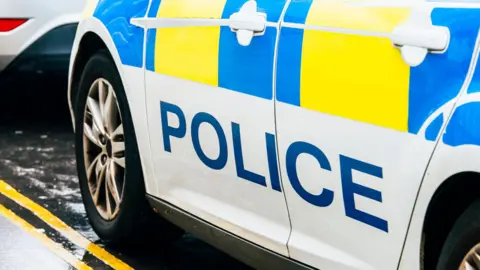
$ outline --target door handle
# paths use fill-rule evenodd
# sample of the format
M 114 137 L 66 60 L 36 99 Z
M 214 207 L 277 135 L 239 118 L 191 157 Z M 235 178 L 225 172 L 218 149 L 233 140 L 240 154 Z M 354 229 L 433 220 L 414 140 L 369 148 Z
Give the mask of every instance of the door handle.
M 257 11 L 257 3 L 253 0 L 249 0 L 241 7 L 240 11 L 235 13 L 230 16 L 229 21 L 230 19 L 229 25 L 232 31 L 236 33 L 237 40 L 241 46 L 248 46 L 254 36 L 258 36 L 263 34 L 265 30 L 267 25 L 266 14 Z
M 137 18 L 132 18 L 129 22 L 133 25 L 146 29 L 168 28 L 187 27 L 227 26 L 234 32 L 240 45 L 245 46 L 250 45 L 253 36 L 263 35 L 267 25 L 266 15 L 265 13 L 257 12 L 257 4 L 255 0 L 249 0 L 241 7 L 240 11 L 231 15 L 229 19 L 218 19 L 196 18 L 149 18 L 145 17 Z
M 448 48 L 450 37 L 450 33 L 448 27 L 430 25 L 426 26 L 411 23 L 407 23 L 397 27 L 393 32 L 391 38 L 394 45 L 400 48 L 404 61 L 411 66 L 417 66 L 422 63 L 428 53 L 443 53 Z

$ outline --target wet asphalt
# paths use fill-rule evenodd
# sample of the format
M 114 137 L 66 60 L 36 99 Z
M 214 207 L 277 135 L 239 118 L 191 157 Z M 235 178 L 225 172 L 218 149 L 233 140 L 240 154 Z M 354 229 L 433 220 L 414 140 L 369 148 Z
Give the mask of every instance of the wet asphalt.
M 116 250 L 104 246 L 88 223 L 80 194 L 75 164 L 73 136 L 66 100 L 66 81 L 64 76 L 33 76 L 29 74 L 16 77 L 0 78 L 0 178 L 24 195 L 48 210 L 91 241 L 100 246 L 135 269 L 249 269 L 248 267 L 216 249 L 188 234 L 168 248 L 161 248 L 155 243 L 145 242 L 142 247 Z M 57 257 L 29 234 L 0 215 L 0 269 L 72 269 L 70 265 Z M 0 205 L 4 206 L 29 223 L 94 269 L 112 269 L 87 251 L 75 245 L 32 213 L 9 198 L 0 194 Z

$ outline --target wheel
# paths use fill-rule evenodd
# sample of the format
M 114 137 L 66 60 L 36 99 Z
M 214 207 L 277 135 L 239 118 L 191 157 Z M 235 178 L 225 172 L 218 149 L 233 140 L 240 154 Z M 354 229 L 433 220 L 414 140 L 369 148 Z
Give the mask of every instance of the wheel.
M 466 209 L 457 220 L 449 234 L 441 251 L 437 266 L 437 269 L 442 270 L 449 270 L 453 269 L 466 270 L 476 270 L 480 269 L 480 200 L 477 200 Z
M 154 235 L 162 239 L 154 239 L 168 243 L 180 237 L 183 232 L 172 224 L 154 214 L 147 201 L 140 158 L 130 112 L 122 82 L 115 65 L 107 51 L 100 51 L 89 59 L 82 74 L 77 94 L 75 110 L 75 139 L 77 168 L 81 192 L 87 215 L 94 230 L 102 240 L 111 245 L 119 245 L 130 244 L 144 240 L 142 236 L 148 236 L 150 241 Z

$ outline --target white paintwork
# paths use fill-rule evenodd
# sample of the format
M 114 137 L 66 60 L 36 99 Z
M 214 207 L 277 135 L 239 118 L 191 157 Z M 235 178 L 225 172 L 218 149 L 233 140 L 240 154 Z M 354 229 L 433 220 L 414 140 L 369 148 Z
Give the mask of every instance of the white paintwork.
M 165 200 L 217 226 L 278 253 L 323 269 L 419 269 L 421 232 L 427 207 L 437 188 L 450 176 L 465 171 L 478 171 L 479 148 L 472 146 L 451 147 L 439 142 L 422 183 L 422 179 L 436 144 L 424 139 L 425 128 L 440 114 L 449 115 L 458 97 L 453 99 L 431 115 L 417 135 L 400 132 L 303 109 L 289 105 L 261 99 L 227 90 L 122 65 L 116 49 L 105 27 L 96 19 L 89 17 L 80 23 L 72 56 L 72 64 L 81 38 L 89 30 L 100 36 L 113 56 L 126 90 L 137 136 L 148 193 Z M 340 154 L 382 167 L 383 179 L 353 172 L 354 181 L 382 192 L 382 204 L 361 196 L 355 196 L 356 208 L 384 219 L 388 220 L 388 233 L 379 230 L 346 216 L 344 206 L 339 164 Z M 228 143 L 228 162 L 224 169 L 215 171 L 203 164 L 193 149 L 190 126 L 193 116 L 199 112 L 206 112 L 214 116 L 221 124 Z M 307 203 L 293 190 L 286 173 L 285 158 L 287 148 L 294 141 L 305 141 L 320 148 L 330 160 L 331 171 L 322 170 L 315 159 L 305 155 L 299 158 L 297 166 L 302 185 L 311 193 L 318 194 L 324 187 L 334 191 L 334 201 L 330 206 L 321 208 Z M 186 115 L 187 132 L 184 138 L 171 137 L 172 153 L 164 151 L 160 113 L 160 100 L 180 107 Z M 266 177 L 268 188 L 237 177 L 233 152 L 231 122 L 240 123 L 243 158 L 246 168 Z M 265 145 L 265 132 L 277 133 L 278 155 L 282 173 L 284 193 L 271 190 Z M 229 20 L 197 19 L 160 19 L 138 18 L 131 22 L 144 28 L 181 27 L 192 25 L 230 25 Z M 208 155 L 214 157 L 218 154 L 218 139 L 209 125 L 200 127 L 201 147 Z M 392 34 L 286 23 L 284 27 L 299 28 L 395 38 Z M 431 46 L 415 39 L 401 37 L 397 44 L 430 47 L 441 50 L 442 45 L 437 41 Z M 479 8 L 479 4 L 465 3 L 428 3 L 424 7 L 442 6 L 468 8 Z M 410 7 L 415 4 L 404 2 L 382 2 L 371 5 L 392 7 L 396 5 Z M 478 94 L 461 98 L 457 106 L 467 100 L 480 98 Z M 462 91 L 469 85 L 474 65 L 472 65 Z M 179 123 L 174 116 L 168 118 L 173 126 Z M 273 117 L 276 108 L 277 127 Z M 402 248 L 406 236 L 406 240 L 403 255 Z M 267 27 L 277 25 L 267 22 Z
M 267 178 L 267 183 L 270 183 L 265 142 L 265 132 L 274 133 L 274 102 L 265 100 L 223 89 L 146 71 L 149 126 L 151 133 L 151 145 L 158 188 L 154 195 L 171 203 L 195 215 L 235 234 L 283 255 L 288 255 L 286 244 L 290 231 L 290 226 L 283 194 L 237 177 L 233 149 L 231 122 L 239 123 L 240 129 L 245 167 Z M 190 126 L 193 116 L 199 112 L 206 112 L 214 116 L 220 123 L 227 138 L 228 152 L 228 162 L 224 169 L 216 171 L 204 165 L 195 152 L 192 143 Z M 164 150 L 160 111 L 160 101 L 166 102 L 179 106 L 186 115 L 187 131 L 185 138 L 171 138 L 171 153 Z M 219 152 L 218 138 L 214 131 L 208 124 L 200 127 L 201 146 L 209 157 L 216 158 Z M 178 127 L 178 118 L 173 115 L 169 120 L 174 127 Z M 197 97 L 201 92 L 201 98 Z
M 16 1 L 4 0 L 0 2 L 0 18 L 29 18 L 29 21 L 12 31 L 8 32 L 0 32 L 0 56 L 7 60 L 0 63 L 0 70 L 6 66 L 11 61 L 33 43 L 51 30 L 59 26 L 71 23 L 75 23 L 79 22 L 81 13 L 85 5 L 85 0 L 74 0 L 70 1 L 56 0 L 44 0 L 40 1 L 34 0 L 28 0 Z
M 480 159 L 480 153 L 477 146 L 470 145 L 454 147 L 439 143 L 433 156 L 422 184 L 415 207 L 407 237 L 403 254 L 399 269 L 405 270 L 410 269 L 419 269 L 420 260 L 420 250 L 423 225 L 428 206 L 432 197 L 443 182 L 450 177 L 461 172 L 479 172 L 478 160 Z
M 122 64 L 114 43 L 108 31 L 101 21 L 94 17 L 90 17 L 81 21 L 78 26 L 76 36 L 72 50 L 69 73 L 68 101 L 73 125 L 75 123 L 72 104 L 75 100 L 71 95 L 71 84 L 72 68 L 79 49 L 79 44 L 86 33 L 92 32 L 98 35 L 102 40 L 111 54 L 119 73 L 124 86 L 130 109 L 135 130 L 137 137 L 137 142 L 142 163 L 147 193 L 153 193 L 156 189 L 155 178 L 153 174 L 153 166 L 150 149 L 148 130 L 148 125 L 145 108 L 144 74 L 143 69 L 127 66 Z
M 480 153 L 478 150 L 478 146 L 468 145 L 454 147 L 444 144 L 440 138 L 438 144 L 430 162 L 421 186 L 412 216 L 402 256 L 399 267 L 400 270 L 417 269 L 421 260 L 420 253 L 421 242 L 424 222 L 428 207 L 434 194 L 443 183 L 452 176 L 462 172 L 480 172 L 478 164 L 478 160 L 480 160 Z M 480 93 L 467 93 L 475 69 L 478 63 L 478 59 L 480 51 L 480 30 L 477 38 L 475 47 L 467 76 L 460 92 L 457 96 L 433 113 L 426 122 L 419 132 L 423 137 L 427 125 L 433 121 L 433 118 L 443 114 L 445 119 L 450 120 L 452 113 L 447 109 L 453 105 L 457 108 L 462 105 L 472 102 L 480 102 Z M 443 126 L 441 135 L 443 136 L 447 121 Z
M 230 26 L 230 19 L 217 19 L 187 18 L 151 18 L 144 17 L 140 18 L 133 18 L 130 20 L 131 24 L 146 29 L 169 28 L 174 28 L 196 26 L 203 26 L 201 27 L 210 26 Z
M 429 142 L 415 135 L 400 132 L 341 118 L 310 111 L 277 102 L 277 126 L 280 164 L 282 164 L 282 177 L 290 215 L 292 222 L 292 235 L 289 242 L 290 255 L 296 259 L 323 269 L 394 269 L 398 261 L 411 212 L 414 204 L 416 193 L 434 146 L 434 142 Z M 353 181 L 382 192 L 382 203 L 357 195 L 355 199 L 356 208 L 388 221 L 389 233 L 384 232 L 346 216 L 345 214 L 339 164 L 340 154 L 382 167 L 383 171 L 383 179 L 356 172 Z M 304 201 L 290 186 L 284 165 L 287 147 L 295 141 L 306 141 L 316 146 L 323 151 L 330 161 L 331 171 L 322 170 L 316 160 L 309 156 L 299 158 L 297 165 L 299 178 L 306 190 L 313 194 L 320 194 L 324 187 L 334 191 L 334 202 L 328 207 L 318 207 Z

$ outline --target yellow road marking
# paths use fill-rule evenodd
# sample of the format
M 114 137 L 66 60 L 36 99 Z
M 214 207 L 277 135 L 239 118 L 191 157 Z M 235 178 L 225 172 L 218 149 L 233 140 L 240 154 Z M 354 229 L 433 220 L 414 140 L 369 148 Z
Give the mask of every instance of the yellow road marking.
M 42 233 L 36 230 L 36 228 L 0 204 L 0 214 L 25 231 L 36 238 L 50 250 L 62 259 L 68 263 L 72 266 L 79 270 L 91 270 L 91 268 L 66 250 L 59 244 L 55 242 Z
M 0 179 L 0 193 L 8 197 L 23 207 L 29 210 L 45 222 L 51 227 L 75 244 L 86 250 L 107 264 L 115 269 L 134 269 L 111 254 L 104 249 L 96 245 L 87 239 L 82 235 L 70 227 L 61 220 L 46 209 L 37 204 L 17 191 L 5 182 Z

